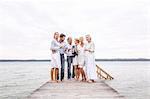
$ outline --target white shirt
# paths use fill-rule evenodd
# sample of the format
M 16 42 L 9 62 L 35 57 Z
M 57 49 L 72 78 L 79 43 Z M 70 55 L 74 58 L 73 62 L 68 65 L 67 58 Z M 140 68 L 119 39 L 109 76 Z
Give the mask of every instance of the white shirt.
M 59 42 L 55 39 L 54 38 L 51 42 L 51 46 L 50 49 L 56 51 L 56 52 L 59 51 L 60 47 L 60 46 Z
M 85 54 L 90 54 L 94 53 L 95 49 L 95 46 L 93 42 L 91 41 L 89 44 L 88 41 L 85 45 L 85 49 L 88 50 L 90 51 L 85 51 Z
M 85 51 L 83 50 L 85 50 L 85 46 L 81 47 L 83 46 L 79 45 L 77 46 L 78 54 L 79 55 L 84 55 Z
M 73 45 L 67 44 L 67 48 L 66 52 L 67 56 L 72 56 Z

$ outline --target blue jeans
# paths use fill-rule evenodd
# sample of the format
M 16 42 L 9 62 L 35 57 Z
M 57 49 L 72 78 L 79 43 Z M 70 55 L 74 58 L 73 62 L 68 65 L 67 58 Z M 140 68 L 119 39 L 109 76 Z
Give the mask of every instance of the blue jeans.
M 71 70 L 72 58 L 71 56 L 67 56 L 67 68 L 68 72 L 67 73 L 68 77 L 67 75 L 68 79 L 71 79 Z
M 64 73 L 65 63 L 65 59 L 64 54 L 60 54 L 61 62 L 61 76 L 60 80 L 62 81 L 64 78 Z

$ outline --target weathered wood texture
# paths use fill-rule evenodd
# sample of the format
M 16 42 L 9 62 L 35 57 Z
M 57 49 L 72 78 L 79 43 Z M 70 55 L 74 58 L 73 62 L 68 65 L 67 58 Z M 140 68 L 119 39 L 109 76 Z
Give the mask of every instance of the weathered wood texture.
M 100 80 L 95 83 L 91 83 L 83 82 L 72 80 L 68 80 L 61 82 L 57 83 L 53 83 L 49 82 L 46 83 L 38 89 L 34 91 L 31 95 L 26 98 L 30 99 L 124 99 L 125 97 L 121 95 L 115 90 L 108 85 L 104 82 Z

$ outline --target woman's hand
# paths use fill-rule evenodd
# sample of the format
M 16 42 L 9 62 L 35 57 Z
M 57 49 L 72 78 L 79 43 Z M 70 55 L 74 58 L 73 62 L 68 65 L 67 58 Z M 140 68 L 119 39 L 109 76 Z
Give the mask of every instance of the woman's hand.
M 64 46 L 60 46 L 60 48 L 64 48 Z
M 87 51 L 91 53 L 95 52 L 88 49 L 85 49 L 85 51 Z
M 90 50 L 86 49 L 85 50 L 85 51 L 89 51 L 90 53 Z
M 53 55 L 55 52 L 56 54 L 56 50 L 52 50 Z
M 68 52 L 72 50 L 70 49 L 68 49 Z

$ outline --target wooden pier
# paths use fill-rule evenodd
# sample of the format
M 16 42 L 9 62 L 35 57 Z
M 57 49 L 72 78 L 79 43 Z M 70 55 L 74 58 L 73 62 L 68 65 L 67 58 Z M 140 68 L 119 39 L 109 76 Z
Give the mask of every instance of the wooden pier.
M 74 80 L 66 80 L 62 82 L 57 83 L 51 82 L 47 82 L 39 88 L 34 91 L 26 98 L 29 99 L 124 99 L 126 98 L 118 93 L 120 92 L 118 92 L 107 84 L 106 84 L 104 80 L 110 80 L 114 79 L 114 78 L 100 67 L 97 65 L 96 64 L 98 77 L 101 78 L 94 83 L 83 82 Z
M 73 80 L 68 80 L 70 81 L 66 81 L 58 83 L 54 83 L 48 82 L 46 83 L 38 89 L 33 92 L 29 97 L 28 95 L 28 99 L 125 99 L 124 96 L 120 95 L 116 90 L 112 88 L 104 82 L 102 81 L 98 81 L 95 83 L 90 83 L 77 81 Z

